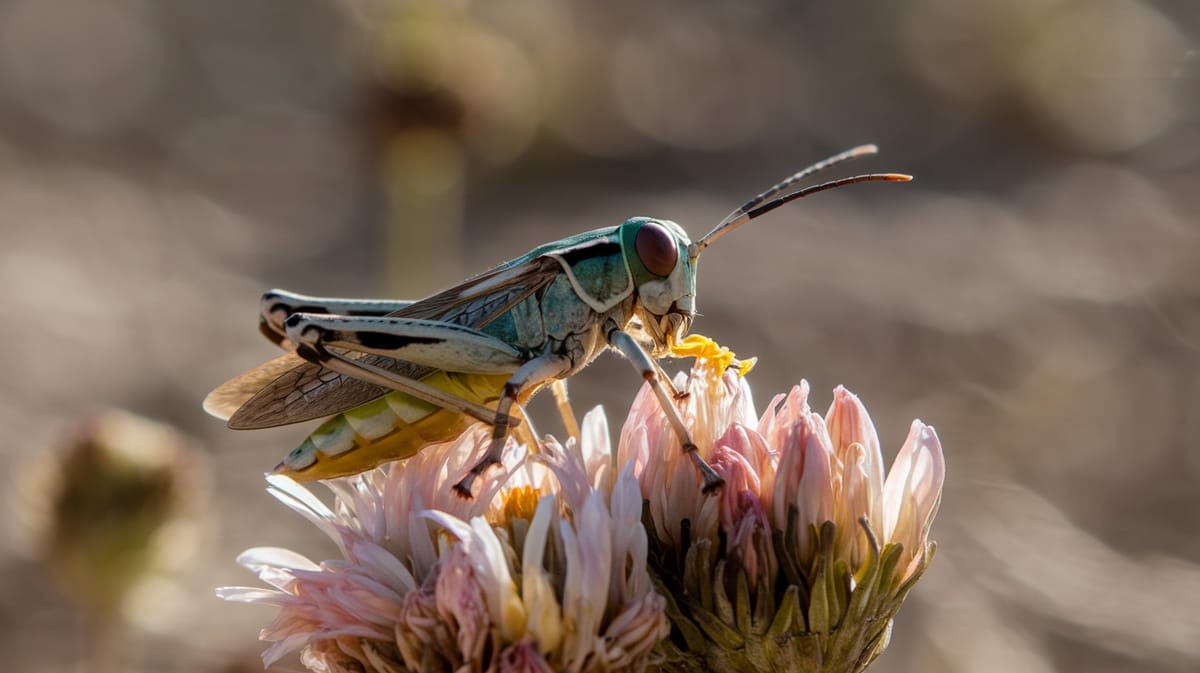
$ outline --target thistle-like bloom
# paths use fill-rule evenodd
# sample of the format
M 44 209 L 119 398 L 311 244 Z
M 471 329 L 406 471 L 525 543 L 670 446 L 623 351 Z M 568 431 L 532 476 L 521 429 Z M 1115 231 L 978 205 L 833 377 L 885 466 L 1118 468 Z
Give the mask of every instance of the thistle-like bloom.
M 550 437 L 537 449 L 509 440 L 503 474 L 490 473 L 484 491 L 468 502 L 452 495 L 451 486 L 485 450 L 490 435 L 479 425 L 451 443 L 428 447 L 413 458 L 362 475 L 326 482 L 336 496 L 332 509 L 286 477 L 269 477 L 273 494 L 315 523 L 338 544 L 343 558 L 318 564 L 284 549 L 251 549 L 239 558 L 273 589 L 227 588 L 219 591 L 224 598 L 277 605 L 280 613 L 260 637 L 274 643 L 263 656 L 267 665 L 300 648 L 305 666 L 315 671 L 673 671 L 718 670 L 860 671 L 884 650 L 893 614 L 933 556 L 928 531 L 940 498 L 945 466 L 934 430 L 917 421 L 885 481 L 878 438 L 866 410 L 855 396 L 840 388 L 826 417 L 810 411 L 806 383 L 774 399 L 762 417 L 756 415 L 748 384 L 721 361 L 701 359 L 681 386 L 690 393 L 681 404 L 686 424 L 702 453 L 727 482 L 720 495 L 703 495 L 698 476 L 653 394 L 644 388 L 624 425 L 617 451 L 612 451 L 602 411 L 585 416 L 580 440 L 561 445 Z
M 452 443 L 429 447 L 413 459 L 357 476 L 326 482 L 336 494 L 333 509 L 287 478 L 269 477 L 273 494 L 321 528 L 339 547 L 344 559 L 316 563 L 285 549 L 251 548 L 238 559 L 274 589 L 232 587 L 218 590 L 225 599 L 277 605 L 280 613 L 260 638 L 275 643 L 263 654 L 266 666 L 295 649 L 302 649 L 302 662 L 313 671 L 622 671 L 643 669 L 651 651 L 667 634 L 666 600 L 654 590 L 647 567 L 647 537 L 641 522 L 641 492 L 631 469 L 614 476 L 603 414 L 595 411 L 584 419 L 582 446 L 548 441 L 543 453 L 533 458 L 511 441 L 505 463 L 513 468 L 505 475 L 493 475 L 485 491 L 469 502 L 452 495 L 451 487 L 485 450 L 491 435 L 478 426 Z
M 935 430 L 916 420 L 885 481 L 879 440 L 865 408 L 855 395 L 839 387 L 825 418 L 810 409 L 806 382 L 774 398 L 759 418 L 746 380 L 700 361 L 689 379 L 678 382 L 689 394 L 681 409 L 703 455 L 727 481 L 719 498 L 705 498 L 652 394 L 642 390 L 621 433 L 618 461 L 635 465 L 651 523 L 651 557 L 663 560 L 654 570 L 670 596 L 674 635 L 660 647 L 667 657 L 663 668 L 681 670 L 860 671 L 885 649 L 893 617 L 908 590 L 929 565 L 935 545 L 926 539 L 940 500 L 945 466 Z

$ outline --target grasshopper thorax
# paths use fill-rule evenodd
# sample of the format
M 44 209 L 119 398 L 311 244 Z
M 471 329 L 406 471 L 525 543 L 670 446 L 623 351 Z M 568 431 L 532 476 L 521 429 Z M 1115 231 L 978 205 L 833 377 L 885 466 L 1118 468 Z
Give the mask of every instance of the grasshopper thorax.
M 695 311 L 695 258 L 688 255 L 691 242 L 686 232 L 677 224 L 671 221 L 644 217 L 634 217 L 623 223 L 619 229 L 622 251 L 636 290 L 635 315 L 652 341 L 656 352 L 665 351 L 669 346 L 669 340 L 680 340 L 690 327 Z

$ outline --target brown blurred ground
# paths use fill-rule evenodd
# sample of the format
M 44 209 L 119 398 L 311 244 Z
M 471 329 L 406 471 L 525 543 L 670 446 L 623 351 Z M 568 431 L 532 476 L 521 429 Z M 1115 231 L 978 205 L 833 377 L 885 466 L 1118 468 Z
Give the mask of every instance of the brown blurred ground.
M 148 671 L 218 671 L 256 664 L 255 634 L 271 613 L 216 601 L 211 586 L 252 582 L 232 557 L 248 545 L 288 546 L 321 556 L 317 531 L 266 496 L 260 474 L 303 437 L 304 427 L 236 434 L 200 411 L 200 399 L 218 382 L 275 354 L 256 332 L 257 296 L 267 287 L 345 296 L 420 296 L 548 240 L 644 214 L 675 219 L 697 237 L 742 200 L 800 166 L 854 144 L 877 142 L 884 155 L 848 169 L 911 171 L 916 183 L 854 187 L 789 206 L 724 239 L 704 258 L 696 330 L 761 361 L 751 380 L 762 404 L 804 376 L 823 406 L 838 383 L 857 391 L 874 413 L 890 460 L 914 416 L 936 425 L 947 451 L 948 487 L 934 533 L 939 557 L 905 609 L 878 671 L 1193 671 L 1200 667 L 1200 111 L 1199 5 L 1188 0 L 950 0 L 724 3 L 457 3 L 413 14 L 390 1 L 0 0 L 0 423 L 5 507 L 18 507 L 23 465 L 49 450 L 75 418 L 111 404 L 170 422 L 203 439 L 215 468 L 215 531 L 186 577 L 146 608 L 133 659 Z M 10 512 L 0 562 L 0 646 L 7 671 L 73 671 L 83 646 L 79 620 L 24 551 L 18 516 Z M 626 364 L 607 356 L 571 384 L 580 408 L 601 402 L 616 419 L 635 395 L 637 380 Z M 534 411 L 557 433 L 544 399 Z

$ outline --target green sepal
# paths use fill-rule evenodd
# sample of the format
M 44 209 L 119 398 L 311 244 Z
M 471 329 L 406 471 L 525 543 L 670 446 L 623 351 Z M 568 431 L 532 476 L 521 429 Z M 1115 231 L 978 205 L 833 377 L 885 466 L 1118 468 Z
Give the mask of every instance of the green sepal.
M 706 539 L 696 541 L 687 551 L 685 557 L 682 586 L 687 590 L 694 590 L 698 592 L 696 599 L 699 605 L 706 610 L 712 610 L 714 605 L 713 580 L 714 561 L 711 541 Z
M 665 611 L 674 628 L 682 638 L 689 651 L 700 652 L 706 648 L 707 644 L 702 631 L 689 619 L 685 616 L 676 600 L 674 591 L 663 583 L 658 574 L 651 572 L 651 579 L 657 592 L 665 598 L 666 602 Z
M 717 648 L 729 650 L 741 648 L 745 643 L 745 639 L 734 629 L 729 626 L 717 616 L 707 610 L 699 609 L 691 613 L 694 620 L 711 642 L 709 646 L 715 644 Z
M 713 603 L 711 609 L 715 616 L 724 623 L 732 626 L 736 624 L 735 608 L 730 600 L 726 589 L 725 572 L 727 565 L 723 560 L 716 564 L 712 578 L 711 587 L 711 594 L 713 598 Z
M 771 549 L 763 536 L 764 547 L 755 552 L 772 558 L 775 565 L 756 574 L 753 584 L 744 567 L 725 556 L 723 543 L 712 539 L 695 540 L 684 550 L 672 551 L 673 544 L 659 545 L 650 558 L 661 560 L 682 553 L 683 583 L 668 598 L 667 614 L 674 627 L 673 636 L 659 646 L 660 661 L 650 671 L 716 671 L 732 673 L 755 671 L 792 671 L 806 673 L 860 673 L 883 652 L 889 643 L 894 617 L 904 597 L 929 564 L 936 545 L 929 543 L 913 565 L 914 576 L 898 581 L 905 547 L 896 543 L 881 546 L 865 518 L 859 522 L 870 544 L 861 566 L 851 568 L 849 559 L 838 557 L 835 539 L 840 532 L 832 521 L 816 525 L 802 523 L 798 510 L 790 507 L 785 530 L 771 530 Z M 813 549 L 810 556 L 800 557 L 799 544 L 801 526 L 807 526 Z M 679 577 L 679 571 L 663 567 L 667 577 Z M 656 577 L 656 588 L 667 590 Z
M 734 580 L 735 597 L 734 602 L 734 618 L 736 627 L 740 632 L 749 634 L 753 633 L 751 615 L 751 602 L 749 584 L 744 571 L 739 570 Z

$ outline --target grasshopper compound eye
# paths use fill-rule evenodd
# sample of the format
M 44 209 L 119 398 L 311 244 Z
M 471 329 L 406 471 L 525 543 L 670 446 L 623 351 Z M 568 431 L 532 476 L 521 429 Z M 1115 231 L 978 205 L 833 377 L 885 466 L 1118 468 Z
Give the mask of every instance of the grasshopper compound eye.
M 638 231 L 635 238 L 635 249 L 639 259 L 648 272 L 660 277 L 666 277 L 673 271 L 678 261 L 678 248 L 674 236 L 659 224 L 651 221 L 644 223 Z

